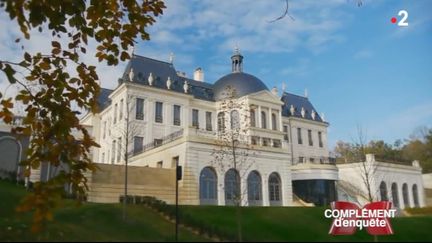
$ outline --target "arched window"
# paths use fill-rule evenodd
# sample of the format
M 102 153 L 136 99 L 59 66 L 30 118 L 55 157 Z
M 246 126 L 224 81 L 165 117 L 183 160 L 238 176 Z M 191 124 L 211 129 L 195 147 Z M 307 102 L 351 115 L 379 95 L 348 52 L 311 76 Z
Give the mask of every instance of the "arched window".
M 239 129 L 240 127 L 240 123 L 239 112 L 237 110 L 233 110 L 232 112 L 231 110 L 231 129 Z
M 270 205 L 273 206 L 280 206 L 282 201 L 281 192 L 281 181 L 279 175 L 275 172 L 269 176 L 269 195 Z
M 200 176 L 200 204 L 211 205 L 217 205 L 217 177 L 215 171 L 210 167 L 206 167 L 201 171 Z
M 225 184 L 225 205 L 238 205 L 240 202 L 240 178 L 238 173 L 235 169 L 231 169 L 226 172 L 225 177 L 224 186 Z
M 381 201 L 388 201 L 388 195 L 386 183 L 383 181 L 382 181 L 379 188 L 380 190 L 380 195 Z
M 218 131 L 222 132 L 225 131 L 225 116 L 224 112 L 219 112 L 218 115 Z
M 415 208 L 416 207 L 420 207 L 418 195 L 418 189 L 416 184 L 415 183 L 412 187 L 413 199 Z
M 266 121 L 267 121 L 266 116 L 266 114 L 263 110 L 261 113 L 261 127 L 265 129 L 267 128 Z
M 276 114 L 272 113 L 272 117 L 271 115 L 272 119 L 272 128 L 273 130 L 277 130 L 277 127 Z
M 15 138 L 7 136 L 8 137 L 0 137 L 0 171 L 9 172 L 18 172 L 21 150 L 21 145 Z
M 256 171 L 251 171 L 247 179 L 248 201 L 249 206 L 261 206 L 262 204 L 262 187 L 261 178 L 258 172 Z
M 256 110 L 252 109 L 250 111 L 250 123 L 251 127 L 256 127 L 256 122 L 255 111 Z
M 400 207 L 399 203 L 398 192 L 397 185 L 396 183 L 392 183 L 391 189 L 392 193 L 392 198 L 394 207 L 398 208 Z
M 412 206 L 410 206 L 409 197 L 408 190 L 408 186 L 405 182 L 402 187 L 403 196 L 404 208 L 408 208 Z

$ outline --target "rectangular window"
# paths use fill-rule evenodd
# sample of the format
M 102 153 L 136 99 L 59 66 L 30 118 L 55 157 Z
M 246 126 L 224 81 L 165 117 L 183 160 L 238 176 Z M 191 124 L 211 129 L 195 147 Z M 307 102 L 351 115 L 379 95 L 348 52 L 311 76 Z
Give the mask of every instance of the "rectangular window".
M 273 130 L 277 130 L 277 123 L 276 119 L 277 121 L 276 114 L 273 113 L 271 116 L 272 122 L 272 128 Z
M 301 128 L 297 128 L 297 134 L 298 140 L 298 144 L 302 144 L 302 143 Z
M 106 137 L 107 122 L 108 121 L 104 121 L 103 135 L 103 139 L 107 138 Z
M 308 130 L 308 135 L 309 145 L 312 146 L 313 146 L 312 133 L 312 131 L 310 130 Z
M 218 131 L 223 132 L 225 131 L 225 123 L 224 114 L 226 113 L 222 112 L 219 112 L 217 116 L 217 119 Z
M 118 150 L 117 159 L 117 163 L 120 163 L 121 162 L 122 148 L 122 140 L 120 137 L 118 140 Z
M 199 128 L 199 111 L 197 109 L 193 109 L 192 112 L 192 126 L 196 128 Z
M 114 119 L 113 124 L 116 124 L 117 118 L 117 114 L 118 104 L 116 103 L 114 107 Z
M 208 131 L 212 131 L 212 112 L 206 112 L 206 130 Z
M 261 111 L 261 128 L 265 129 L 268 127 L 266 126 L 267 122 L 266 113 L 263 111 Z
M 289 141 L 288 126 L 284 125 L 283 128 L 284 136 L 284 140 L 288 142 L 289 142 Z
M 318 132 L 319 143 L 319 147 L 323 148 L 321 147 L 323 147 L 322 136 L 322 132 Z
M 256 123 L 255 110 L 251 109 L 250 112 L 250 117 L 251 127 L 256 127 Z
M 102 153 L 101 163 L 105 163 L 105 153 Z
M 140 98 L 136 98 L 136 120 L 143 120 L 144 118 L 144 99 Z
M 157 147 L 162 145 L 162 141 L 164 140 L 161 139 L 154 139 L 154 147 Z
M 173 124 L 177 126 L 180 126 L 180 115 L 181 107 L 178 105 L 174 105 L 173 108 Z
M 111 136 L 111 116 L 108 120 L 108 135 Z
M 304 157 L 299 157 L 299 163 L 304 163 L 305 161 L 304 162 Z
M 142 151 L 143 149 L 143 137 L 138 136 L 134 136 L 134 154 Z
M 158 163 L 157 161 L 157 168 L 162 168 L 163 166 L 163 161 L 159 161 Z
M 155 105 L 155 122 L 158 123 L 162 123 L 163 121 L 163 103 L 161 102 L 156 102 Z
M 121 99 L 120 103 L 119 112 L 119 120 L 120 122 L 123 116 L 123 101 L 125 100 Z
M 177 165 L 178 167 L 179 163 L 179 156 L 175 156 L 177 157 L 173 157 L 172 160 L 171 168 L 176 168 Z
M 116 143 L 116 140 L 113 140 L 112 145 L 112 152 L 111 159 L 111 163 L 114 164 L 115 160 Z

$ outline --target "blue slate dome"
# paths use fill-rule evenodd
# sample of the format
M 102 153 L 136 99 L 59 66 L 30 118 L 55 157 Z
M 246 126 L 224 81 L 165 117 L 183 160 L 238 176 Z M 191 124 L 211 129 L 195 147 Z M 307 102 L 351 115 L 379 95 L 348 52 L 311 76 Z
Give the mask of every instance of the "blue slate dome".
M 231 56 L 232 73 L 224 76 L 217 81 L 215 83 L 213 87 L 214 97 L 215 100 L 220 100 L 224 98 L 223 96 L 226 95 L 227 87 L 231 86 L 230 87 L 235 90 L 237 97 L 241 97 L 250 94 L 258 92 L 264 90 L 268 90 L 267 86 L 259 79 L 252 75 L 243 72 L 243 58 L 237 46 L 234 52 L 233 56 Z
M 267 86 L 259 79 L 252 75 L 246 73 L 240 72 L 235 72 L 224 76 L 214 83 L 214 96 L 215 100 L 219 100 L 223 99 L 223 93 L 226 91 L 226 87 L 229 86 L 236 90 L 238 97 L 240 97 L 260 91 L 264 90 L 268 90 Z

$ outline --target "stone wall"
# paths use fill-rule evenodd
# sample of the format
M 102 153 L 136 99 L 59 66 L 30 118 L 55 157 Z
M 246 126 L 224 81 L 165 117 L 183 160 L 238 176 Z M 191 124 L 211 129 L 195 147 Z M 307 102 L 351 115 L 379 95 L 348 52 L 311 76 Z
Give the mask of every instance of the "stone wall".
M 152 196 L 165 201 L 168 203 L 175 203 L 175 169 L 152 168 L 148 167 L 128 166 L 128 195 Z M 124 186 L 125 166 L 123 165 L 98 164 L 100 170 L 89 175 L 89 187 L 88 200 L 92 202 L 111 203 L 119 202 L 119 197 L 124 194 Z

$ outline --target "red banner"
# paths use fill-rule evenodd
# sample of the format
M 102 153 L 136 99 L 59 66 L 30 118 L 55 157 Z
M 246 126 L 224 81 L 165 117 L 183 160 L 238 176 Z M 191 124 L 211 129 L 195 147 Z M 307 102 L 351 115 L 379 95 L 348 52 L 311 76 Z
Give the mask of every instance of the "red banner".
M 389 219 L 390 217 L 394 217 L 395 210 L 391 208 L 391 202 L 385 201 L 375 202 L 367 204 L 361 209 L 355 203 L 341 201 L 331 202 L 332 209 L 331 214 L 334 219 L 330 229 L 329 234 L 336 235 L 351 235 L 355 233 L 358 227 L 359 229 L 365 228 L 370 235 L 389 235 L 393 233 Z

